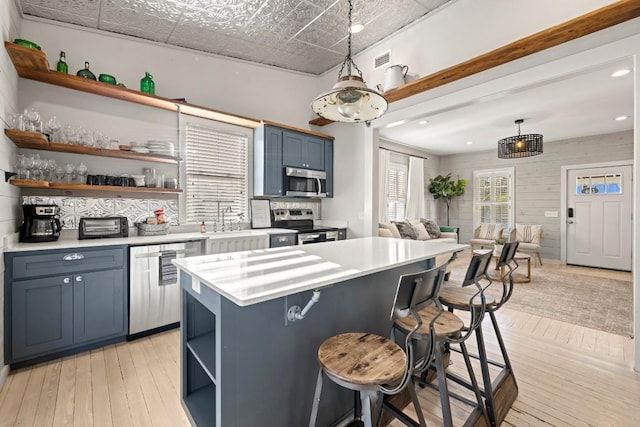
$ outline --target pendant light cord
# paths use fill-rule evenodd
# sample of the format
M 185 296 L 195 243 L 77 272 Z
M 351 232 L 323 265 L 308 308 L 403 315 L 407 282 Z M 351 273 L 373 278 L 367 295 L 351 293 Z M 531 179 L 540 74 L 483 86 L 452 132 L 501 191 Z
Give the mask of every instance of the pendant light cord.
M 358 67 L 353 61 L 351 55 L 351 43 L 352 29 L 351 31 L 352 23 L 352 13 L 353 7 L 352 2 L 353 1 L 349 0 L 348 5 L 349 5 L 348 16 L 348 52 L 338 74 L 338 82 L 342 77 L 342 73 L 346 64 L 348 75 L 351 75 L 351 70 L 352 66 L 358 73 L 360 78 L 362 78 L 362 72 Z

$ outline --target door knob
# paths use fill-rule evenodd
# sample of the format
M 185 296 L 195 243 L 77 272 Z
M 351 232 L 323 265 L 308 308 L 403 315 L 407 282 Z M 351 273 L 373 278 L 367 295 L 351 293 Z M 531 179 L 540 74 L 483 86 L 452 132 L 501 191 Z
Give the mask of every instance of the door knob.
M 568 224 L 572 224 L 575 222 L 571 219 L 570 219 L 568 220 L 567 221 Z

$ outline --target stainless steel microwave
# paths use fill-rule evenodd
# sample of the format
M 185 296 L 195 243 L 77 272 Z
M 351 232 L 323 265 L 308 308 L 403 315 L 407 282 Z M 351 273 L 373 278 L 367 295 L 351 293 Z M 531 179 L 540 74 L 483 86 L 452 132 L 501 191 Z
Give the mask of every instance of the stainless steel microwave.
M 284 195 L 292 197 L 326 197 L 326 171 L 321 171 L 301 168 L 285 167 L 283 184 L 284 188 Z
M 128 221 L 127 217 L 116 216 L 114 217 L 86 217 L 80 218 L 79 225 L 79 239 L 107 238 L 112 237 L 127 237 L 129 229 Z

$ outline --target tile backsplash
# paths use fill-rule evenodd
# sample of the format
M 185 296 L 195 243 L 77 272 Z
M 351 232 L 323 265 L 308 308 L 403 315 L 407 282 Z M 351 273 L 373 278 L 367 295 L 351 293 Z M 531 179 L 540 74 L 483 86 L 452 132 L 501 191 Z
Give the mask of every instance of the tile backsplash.
M 178 208 L 178 200 L 139 199 L 111 198 L 64 197 L 22 196 L 22 204 L 56 204 L 61 208 L 60 217 L 64 229 L 77 229 L 80 217 L 126 216 L 129 222 L 129 226 L 133 227 L 135 222 L 139 222 L 150 216 L 154 216 L 154 211 L 160 208 L 164 209 L 167 221 L 172 225 L 179 225 Z

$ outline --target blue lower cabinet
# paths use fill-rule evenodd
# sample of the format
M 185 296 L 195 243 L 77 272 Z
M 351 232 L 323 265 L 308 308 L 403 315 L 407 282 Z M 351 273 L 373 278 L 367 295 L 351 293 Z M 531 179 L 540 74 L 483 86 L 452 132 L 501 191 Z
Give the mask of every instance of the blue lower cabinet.
M 21 359 L 30 355 L 41 354 L 57 350 L 73 344 L 73 316 L 72 305 L 73 301 L 71 279 L 68 275 L 48 278 L 27 280 L 12 284 L 12 359 Z
M 106 343 L 125 339 L 127 330 L 127 288 L 128 266 L 126 246 L 9 253 L 5 254 L 5 363 L 25 365 L 62 355 L 86 350 Z
M 90 272 L 74 276 L 73 287 L 73 301 L 74 325 L 73 330 L 74 344 L 125 334 L 125 308 L 124 303 L 125 283 L 123 269 L 116 269 L 97 272 Z

